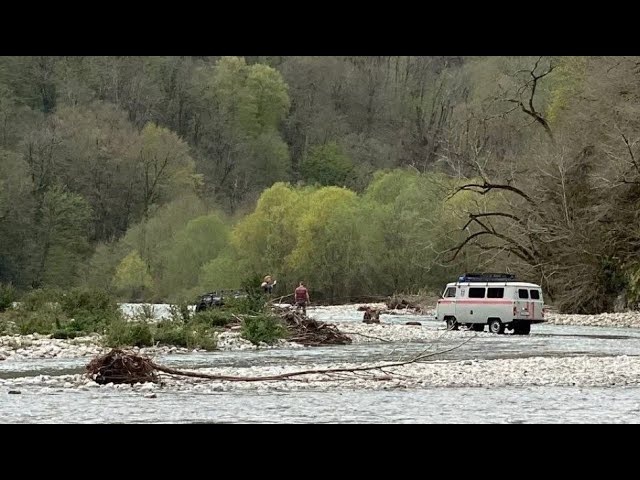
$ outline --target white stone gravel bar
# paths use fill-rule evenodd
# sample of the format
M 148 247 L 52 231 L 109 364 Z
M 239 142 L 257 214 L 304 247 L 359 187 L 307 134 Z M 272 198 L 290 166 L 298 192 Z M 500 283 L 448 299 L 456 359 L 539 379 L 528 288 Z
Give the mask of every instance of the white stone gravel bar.
M 640 312 L 635 311 L 630 312 L 614 313 L 605 313 L 594 315 L 555 314 L 548 314 L 545 318 L 548 324 L 562 325 L 581 326 L 613 327 L 628 328 L 640 328 Z
M 405 389 L 410 388 L 464 387 L 553 386 L 602 387 L 640 386 L 640 358 L 623 356 L 611 357 L 591 357 L 580 356 L 567 358 L 549 357 L 533 357 L 521 359 L 446 361 L 418 363 L 376 371 L 334 376 L 314 374 L 283 381 L 235 382 L 219 381 L 162 375 L 162 385 L 153 384 L 119 385 L 98 385 L 84 375 L 39 376 L 0 380 L 0 391 L 27 389 L 43 393 L 76 389 L 119 389 L 146 393 L 153 391 L 159 394 L 164 390 L 200 392 L 204 393 L 238 391 L 282 391 L 317 390 L 324 391 L 340 389 L 353 390 Z M 203 373 L 238 376 L 261 376 L 279 374 L 302 370 L 301 366 L 270 366 L 245 368 L 209 368 L 196 370 Z M 303 369 L 345 368 L 362 366 L 362 364 L 339 363 L 330 365 L 306 365 Z

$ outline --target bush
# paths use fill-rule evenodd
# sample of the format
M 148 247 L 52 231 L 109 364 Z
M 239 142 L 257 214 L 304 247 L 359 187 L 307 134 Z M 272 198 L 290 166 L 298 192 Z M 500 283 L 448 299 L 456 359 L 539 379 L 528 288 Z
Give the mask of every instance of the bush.
M 13 303 L 17 299 L 17 294 L 15 288 L 10 284 L 4 284 L 0 283 L 0 313 L 11 307 Z
M 192 314 L 189 307 L 188 303 L 184 302 L 179 304 L 172 304 L 169 308 L 171 317 L 173 321 L 187 323 L 190 319 Z
M 155 341 L 161 345 L 169 345 L 194 349 L 216 350 L 217 345 L 217 336 L 215 331 L 207 325 L 202 323 L 177 324 L 173 322 L 160 322 L 157 326 L 154 338 Z
M 217 326 L 220 327 L 224 326 L 236 320 L 230 310 L 213 308 L 196 313 L 190 321 L 193 325 L 203 325 L 211 327 Z
M 238 299 L 234 299 L 234 304 L 240 309 L 238 313 L 254 314 L 259 313 L 263 313 L 265 309 L 266 299 L 264 294 L 260 286 L 262 282 L 262 278 L 259 275 L 255 274 L 253 276 L 249 277 L 242 282 L 242 287 L 247 296 L 244 298 Z
M 281 322 L 279 318 L 272 315 L 261 315 L 253 317 L 247 317 L 243 320 L 242 329 L 242 337 L 257 345 L 261 342 L 272 344 L 279 339 L 286 338 L 287 330 Z
M 120 347 L 130 347 L 134 346 L 141 347 L 153 346 L 153 334 L 148 324 L 140 322 L 129 322 L 120 320 L 112 322 L 109 326 L 105 340 L 105 344 L 109 347 L 113 348 Z
M 0 335 L 13 335 L 18 333 L 18 328 L 16 323 L 11 317 L 6 314 L 0 314 Z
M 158 322 L 154 336 L 154 341 L 161 345 L 168 345 L 180 347 L 188 347 L 187 331 L 184 324 L 177 324 L 171 321 Z
M 105 290 L 78 288 L 74 288 L 60 296 L 59 300 L 62 311 L 70 318 L 74 318 L 84 316 L 89 316 L 95 318 L 105 318 L 112 319 L 120 315 L 120 310 L 118 305 L 114 298 Z
M 62 296 L 62 292 L 59 289 L 41 289 L 33 290 L 25 294 L 21 299 L 20 309 L 33 312 L 38 311 L 53 311 L 59 309 L 59 302 Z
M 217 333 L 212 329 L 201 326 L 197 326 L 194 328 L 188 328 L 186 335 L 187 341 L 187 348 L 196 349 L 202 349 L 210 351 L 217 349 Z
M 15 319 L 15 323 L 20 334 L 25 335 L 37 333 L 38 334 L 48 335 L 61 328 L 64 318 L 59 312 L 51 311 L 40 311 L 36 312 L 20 312 Z

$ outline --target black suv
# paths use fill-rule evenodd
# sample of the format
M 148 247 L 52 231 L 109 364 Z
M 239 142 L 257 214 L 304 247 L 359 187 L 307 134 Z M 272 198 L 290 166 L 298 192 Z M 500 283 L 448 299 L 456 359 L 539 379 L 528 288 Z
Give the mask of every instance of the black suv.
M 231 297 L 236 298 L 243 298 L 247 296 L 246 293 L 238 291 L 233 292 L 233 291 L 226 292 L 222 290 L 220 293 L 216 291 L 202 295 L 196 304 L 196 312 L 200 312 L 212 307 L 222 307 L 224 304 L 224 299 L 225 295 Z
M 196 312 L 200 312 L 212 307 L 220 307 L 224 305 L 222 293 L 218 294 L 218 292 L 212 292 L 203 295 L 200 297 L 196 305 Z

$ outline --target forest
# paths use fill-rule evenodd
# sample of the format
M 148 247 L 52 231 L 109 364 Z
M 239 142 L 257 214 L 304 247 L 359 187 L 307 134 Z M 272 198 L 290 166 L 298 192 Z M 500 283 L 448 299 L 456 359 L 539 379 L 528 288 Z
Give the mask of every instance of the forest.
M 450 56 L 312 57 L 86 57 L 0 57 L 0 284 L 24 293 L 37 289 L 83 287 L 107 290 L 123 301 L 180 302 L 207 291 L 239 288 L 247 277 L 270 274 L 278 280 L 276 294 L 287 295 L 301 279 L 309 286 L 313 298 L 338 301 L 398 293 L 437 292 L 466 271 L 507 271 L 543 286 L 547 302 L 568 313 L 595 313 L 635 307 L 640 300 L 640 57 L 454 57 Z

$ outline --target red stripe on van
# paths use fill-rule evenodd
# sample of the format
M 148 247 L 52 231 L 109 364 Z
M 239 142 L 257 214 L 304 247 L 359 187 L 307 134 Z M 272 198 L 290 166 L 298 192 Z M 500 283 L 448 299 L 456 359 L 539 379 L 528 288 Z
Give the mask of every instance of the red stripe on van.
M 511 300 L 484 300 L 480 299 L 474 300 L 464 299 L 466 300 L 457 300 L 457 303 L 470 304 L 511 304 L 514 302 Z
M 475 299 L 453 300 L 444 300 L 440 299 L 437 304 L 448 304 L 452 303 L 467 304 L 512 304 L 514 300 L 491 300 Z

